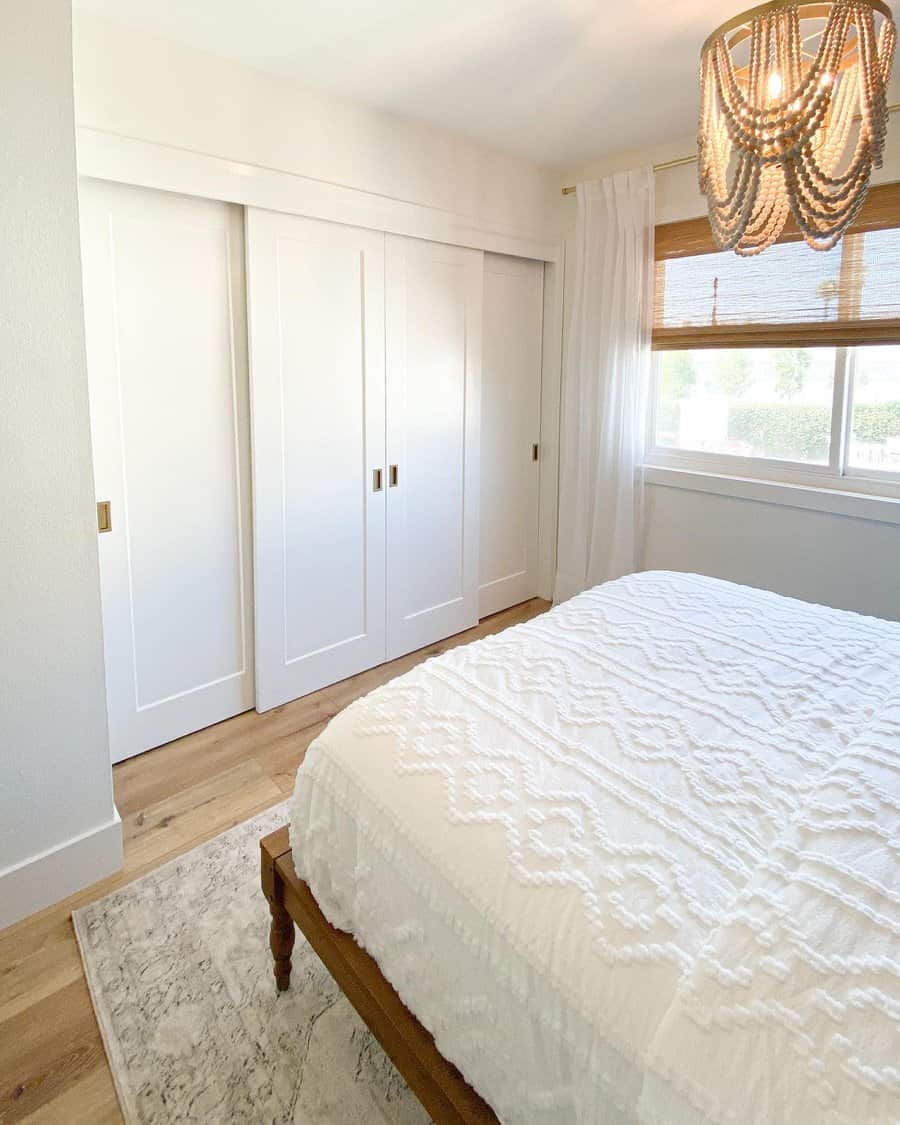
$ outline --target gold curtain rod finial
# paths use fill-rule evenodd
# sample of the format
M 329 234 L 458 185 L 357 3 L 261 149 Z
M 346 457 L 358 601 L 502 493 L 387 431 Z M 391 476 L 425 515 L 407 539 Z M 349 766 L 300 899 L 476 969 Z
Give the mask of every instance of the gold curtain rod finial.
M 652 166 L 654 173 L 674 168 L 691 164 L 697 161 L 697 155 L 690 155 L 655 164 Z M 572 185 L 566 185 L 561 190 L 561 194 L 565 196 L 576 193 L 576 186 Z

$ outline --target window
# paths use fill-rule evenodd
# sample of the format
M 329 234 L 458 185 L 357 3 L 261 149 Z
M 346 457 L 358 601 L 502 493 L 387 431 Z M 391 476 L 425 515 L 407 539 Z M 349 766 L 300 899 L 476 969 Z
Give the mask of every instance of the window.
M 900 346 L 859 348 L 854 354 L 849 437 L 847 453 L 847 466 L 852 471 L 874 474 L 889 473 L 900 475 Z
M 657 447 L 821 465 L 829 465 L 835 375 L 836 349 L 796 348 L 792 349 L 727 349 L 660 352 L 658 363 L 658 389 L 655 435 Z
M 865 491 L 882 490 L 863 485 L 867 477 L 895 496 L 900 490 L 900 184 L 873 189 L 857 223 L 832 252 L 813 252 L 794 232 L 762 255 L 747 259 L 713 248 L 706 219 L 657 227 L 657 271 L 653 340 L 656 374 L 650 438 L 651 462 L 739 475 L 795 480 L 804 476 Z

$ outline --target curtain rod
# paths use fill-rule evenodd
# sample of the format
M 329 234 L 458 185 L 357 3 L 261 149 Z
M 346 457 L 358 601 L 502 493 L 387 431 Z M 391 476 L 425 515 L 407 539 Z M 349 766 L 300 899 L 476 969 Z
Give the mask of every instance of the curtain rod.
M 690 155 L 655 164 L 652 167 L 654 172 L 658 172 L 690 164 L 696 162 L 697 158 L 696 154 Z M 561 194 L 565 196 L 576 193 L 576 185 L 564 186 L 561 190 Z M 900 110 L 900 103 L 898 103 L 887 106 L 887 113 L 890 114 Z

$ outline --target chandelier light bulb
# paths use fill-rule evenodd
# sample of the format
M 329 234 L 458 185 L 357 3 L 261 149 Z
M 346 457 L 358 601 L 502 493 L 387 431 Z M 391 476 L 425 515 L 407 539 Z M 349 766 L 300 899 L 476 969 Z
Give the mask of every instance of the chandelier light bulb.
M 699 184 L 707 199 L 713 236 L 719 246 L 745 256 L 760 253 L 777 240 L 791 216 L 808 244 L 818 250 L 832 249 L 856 218 L 867 192 L 872 170 L 881 166 L 888 119 L 887 94 L 896 40 L 895 24 L 886 0 L 827 0 L 823 3 L 771 0 L 728 21 L 708 38 L 701 53 L 701 109 L 698 136 Z

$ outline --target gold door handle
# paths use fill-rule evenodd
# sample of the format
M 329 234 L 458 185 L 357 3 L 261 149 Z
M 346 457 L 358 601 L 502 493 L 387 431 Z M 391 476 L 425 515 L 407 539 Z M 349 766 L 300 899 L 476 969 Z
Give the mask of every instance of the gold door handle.
M 394 464 L 389 467 L 389 487 L 396 487 L 398 484 L 398 464 Z
M 373 492 L 378 492 L 382 491 L 382 468 L 377 468 L 373 470 L 373 487 L 372 485 Z
M 105 533 L 111 531 L 111 501 L 103 501 L 97 503 L 97 511 L 98 533 Z

